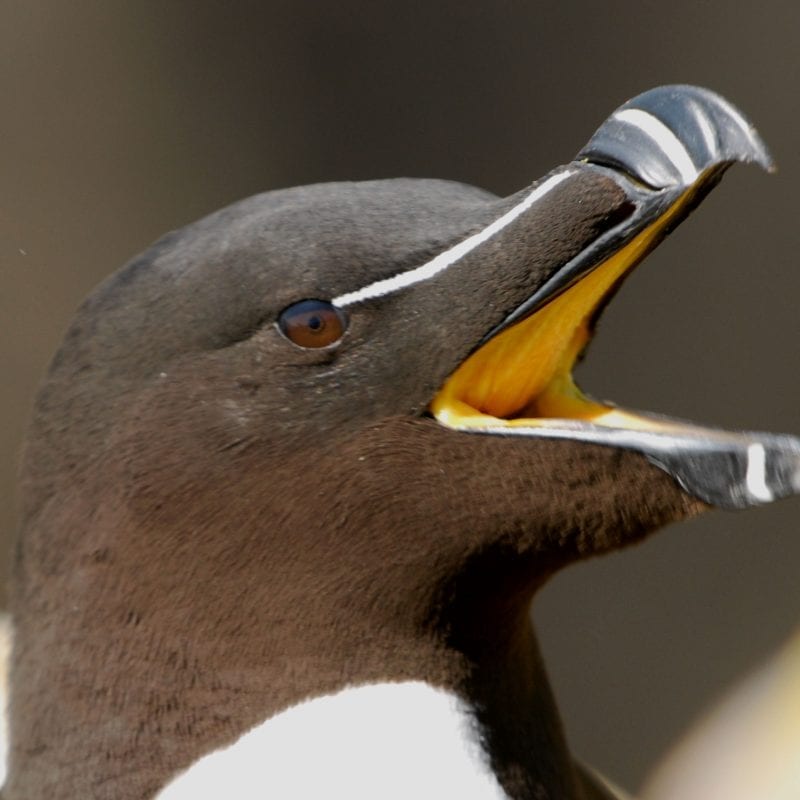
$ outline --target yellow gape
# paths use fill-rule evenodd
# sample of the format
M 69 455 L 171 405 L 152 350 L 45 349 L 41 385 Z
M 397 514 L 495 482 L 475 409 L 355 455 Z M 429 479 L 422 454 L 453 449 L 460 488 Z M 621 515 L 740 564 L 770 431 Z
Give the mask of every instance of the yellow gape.
M 626 412 L 588 399 L 575 384 L 572 375 L 574 365 L 591 337 L 590 322 L 595 311 L 603 299 L 654 247 L 694 194 L 690 189 L 669 210 L 615 254 L 531 316 L 494 337 L 462 363 L 448 379 L 431 404 L 431 411 L 439 422 L 451 428 L 526 427 L 547 425 L 550 419 L 578 419 L 609 427 L 654 430 L 673 426 Z

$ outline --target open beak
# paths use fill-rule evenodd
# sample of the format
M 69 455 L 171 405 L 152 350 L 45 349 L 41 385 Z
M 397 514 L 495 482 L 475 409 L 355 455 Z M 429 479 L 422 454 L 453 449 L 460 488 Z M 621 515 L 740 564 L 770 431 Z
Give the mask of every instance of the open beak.
M 627 194 L 626 216 L 549 277 L 532 295 L 489 332 L 468 358 L 451 375 L 431 403 L 431 412 L 440 423 L 453 429 L 491 435 L 563 438 L 639 451 L 675 478 L 687 492 L 712 505 L 737 509 L 800 492 L 800 439 L 785 435 L 722 431 L 664 417 L 627 411 L 590 399 L 574 383 L 572 370 L 592 338 L 597 318 L 626 275 L 693 210 L 732 162 L 755 162 L 771 172 L 772 159 L 756 131 L 731 104 L 708 90 L 687 86 L 668 86 L 649 91 L 624 104 L 602 125 L 576 158 L 573 167 L 606 172 Z

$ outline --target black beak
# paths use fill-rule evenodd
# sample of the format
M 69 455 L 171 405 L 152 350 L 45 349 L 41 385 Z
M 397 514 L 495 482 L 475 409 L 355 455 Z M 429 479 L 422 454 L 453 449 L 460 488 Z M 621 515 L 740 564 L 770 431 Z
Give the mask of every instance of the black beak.
M 755 129 L 734 106 L 718 95 L 700 87 L 677 85 L 659 87 L 643 93 L 624 104 L 605 121 L 572 163 L 605 171 L 624 189 L 629 199 L 631 212 L 621 225 L 599 238 L 549 279 L 529 298 L 484 338 L 485 342 L 507 327 L 532 314 L 628 242 L 687 194 L 689 199 L 642 256 L 651 250 L 689 214 L 721 178 L 725 170 L 733 163 L 754 163 L 771 172 L 776 168 L 767 147 Z
M 634 266 L 687 216 L 733 162 L 755 163 L 772 172 L 773 159 L 752 125 L 729 103 L 709 90 L 688 86 L 665 86 L 643 93 L 618 109 L 598 130 L 567 169 L 575 173 L 596 172 L 612 180 L 625 193 L 625 211 L 615 225 L 584 246 L 573 258 L 553 272 L 518 306 L 486 335 L 475 353 L 471 354 L 472 364 L 484 364 L 495 337 L 528 330 L 542 318 L 528 319 L 610 259 L 623 256 L 625 270 Z M 614 414 L 537 416 L 536 412 L 506 417 L 474 411 L 449 413 L 448 398 L 458 397 L 464 385 L 457 371 L 436 398 L 437 419 L 456 429 L 493 435 L 562 438 L 638 451 L 669 474 L 690 494 L 710 504 L 727 508 L 741 508 L 800 493 L 800 439 L 787 435 L 723 431 L 652 415 Z M 526 408 L 536 408 L 534 395 Z
M 717 94 L 695 86 L 678 85 L 660 87 L 647 91 L 624 104 L 601 126 L 577 156 L 577 160 L 616 168 L 653 190 L 685 191 L 705 174 L 736 162 L 756 163 L 768 171 L 774 171 L 774 161 L 754 127 L 734 107 Z

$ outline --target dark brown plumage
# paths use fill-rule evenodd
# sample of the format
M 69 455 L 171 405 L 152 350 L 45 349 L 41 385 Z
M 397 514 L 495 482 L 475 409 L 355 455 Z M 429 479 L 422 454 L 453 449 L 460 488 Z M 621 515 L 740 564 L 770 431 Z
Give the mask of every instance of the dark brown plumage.
M 503 199 L 454 183 L 406 180 L 307 187 L 254 197 L 165 238 L 102 285 L 79 310 L 39 394 L 23 466 L 23 522 L 17 550 L 14 601 L 17 634 L 13 672 L 11 765 L 6 800 L 90 797 L 144 800 L 192 762 L 293 703 L 353 684 L 417 679 L 452 690 L 474 706 L 494 769 L 509 797 L 581 798 L 583 778 L 573 768 L 527 616 L 532 595 L 555 571 L 573 561 L 625 546 L 665 523 L 696 513 L 705 507 L 641 453 L 567 440 L 472 435 L 448 429 L 424 414 L 433 395 L 482 338 L 566 264 L 583 255 L 609 232 L 628 226 L 631 198 L 607 168 L 576 163 L 573 175 L 449 271 L 349 310 L 349 328 L 338 347 L 304 351 L 288 341 L 273 324 L 284 307 L 303 298 L 329 298 L 412 268 L 485 227 L 519 202 L 524 193 Z

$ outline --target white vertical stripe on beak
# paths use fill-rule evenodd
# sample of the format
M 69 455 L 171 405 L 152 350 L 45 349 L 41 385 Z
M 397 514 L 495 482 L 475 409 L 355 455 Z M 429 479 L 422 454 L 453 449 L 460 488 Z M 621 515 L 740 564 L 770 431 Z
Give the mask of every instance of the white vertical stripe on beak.
M 760 443 L 753 443 L 748 446 L 747 451 L 746 487 L 753 498 L 761 502 L 771 502 L 774 498 L 774 493 L 766 483 L 766 451 L 764 445 Z
M 680 174 L 684 184 L 689 185 L 698 178 L 699 172 L 686 148 L 674 133 L 660 120 L 651 114 L 641 109 L 631 108 L 617 111 L 612 118 L 637 128 L 653 139 L 676 168 Z

